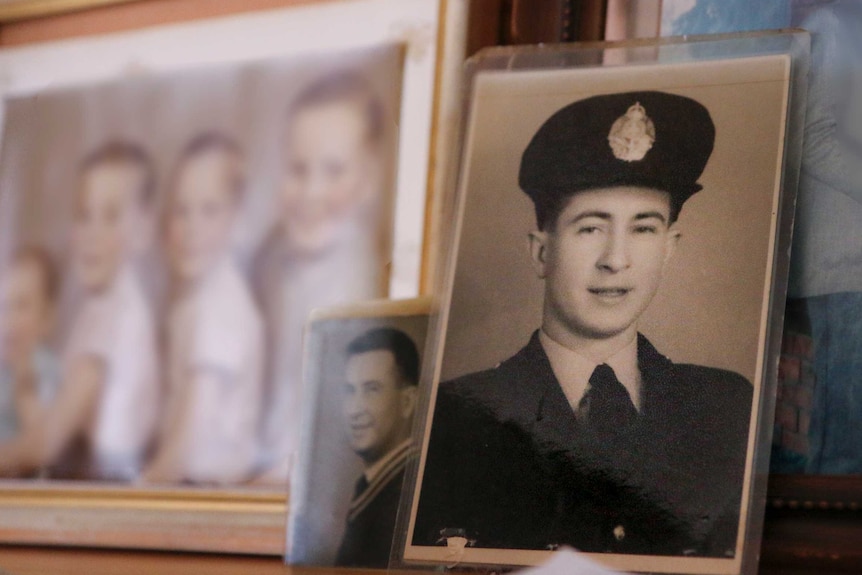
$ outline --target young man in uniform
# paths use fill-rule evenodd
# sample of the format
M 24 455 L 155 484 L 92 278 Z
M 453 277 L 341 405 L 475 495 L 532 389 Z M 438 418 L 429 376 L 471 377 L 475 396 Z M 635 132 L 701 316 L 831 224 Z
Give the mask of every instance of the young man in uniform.
M 364 333 L 349 344 L 343 400 L 343 410 L 348 438 L 352 448 L 363 461 L 364 473 L 357 482 L 354 496 L 349 507 L 346 529 L 337 557 L 337 565 L 342 566 L 386 568 L 388 564 L 405 469 L 413 450 L 410 434 L 416 405 L 419 370 L 419 357 L 415 344 L 404 332 L 392 328 L 377 328 Z
M 478 547 L 512 549 L 552 549 L 565 544 L 587 552 L 675 555 L 733 556 L 736 546 L 753 386 L 739 374 L 713 368 L 673 363 L 658 352 L 638 330 L 638 320 L 650 303 L 681 235 L 674 224 L 685 201 L 702 187 L 697 182 L 713 149 L 715 129 L 707 109 L 692 99 L 657 91 L 596 96 L 570 104 L 552 115 L 535 134 L 522 157 L 518 184 L 534 203 L 538 228 L 529 234 L 530 255 L 535 272 L 545 282 L 542 324 L 522 350 L 496 367 L 440 384 L 414 531 L 414 545 L 444 544 L 448 537 L 464 537 Z

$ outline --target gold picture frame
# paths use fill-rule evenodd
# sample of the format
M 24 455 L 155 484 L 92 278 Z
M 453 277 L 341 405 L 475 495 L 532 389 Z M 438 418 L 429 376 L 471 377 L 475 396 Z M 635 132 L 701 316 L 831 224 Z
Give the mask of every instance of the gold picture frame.
M 139 1 L 141 0 L 7 0 L 0 4 L 0 24 L 58 15 L 77 11 Z
M 165 71 L 175 73 L 193 65 L 213 62 L 212 55 L 185 57 L 163 53 L 182 39 L 192 45 L 198 40 L 223 45 L 229 62 L 271 58 L 278 39 L 268 42 L 261 37 L 274 32 L 293 10 L 313 11 L 319 7 L 321 21 L 331 28 L 334 15 L 344 29 L 356 30 L 358 47 L 400 43 L 405 50 L 400 123 L 410 125 L 409 149 L 399 151 L 399 181 L 409 179 L 415 189 L 410 198 L 402 198 L 402 185 L 398 187 L 398 202 L 406 201 L 417 224 L 411 226 L 416 237 L 407 268 L 411 271 L 410 283 L 418 294 L 433 282 L 433 262 L 446 172 L 453 160 L 450 140 L 458 130 L 460 69 L 464 54 L 467 0 L 315 0 L 272 10 L 100 36 L 0 50 L 0 72 L 13 70 L 12 90 L 30 94 L 46 87 L 70 86 Z M 156 487 L 89 482 L 85 483 L 41 480 L 0 480 L 0 543 L 239 553 L 261 555 L 283 555 L 288 498 L 286 491 L 253 487 Z M 13 0 L 0 6 L 0 24 L 138 0 Z M 378 17 L 372 26 L 355 27 L 356 11 L 368 4 Z M 344 49 L 342 39 L 338 46 L 302 47 L 300 55 Z M 411 295 L 390 287 L 392 297 Z M 243 46 L 247 37 L 253 46 Z
M 93 547 L 134 548 L 278 555 L 282 554 L 287 500 L 284 494 L 267 491 L 184 488 L 149 489 L 99 484 L 74 483 L 69 485 L 17 481 L 3 484 L 0 490 L 0 506 L 4 519 L 0 528 L 0 541 L 21 544 L 52 545 L 56 544 Z

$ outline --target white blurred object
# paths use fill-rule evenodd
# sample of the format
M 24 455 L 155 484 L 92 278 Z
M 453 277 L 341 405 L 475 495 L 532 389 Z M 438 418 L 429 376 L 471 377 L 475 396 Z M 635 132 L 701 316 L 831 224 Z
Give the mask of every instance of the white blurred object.
M 516 572 L 520 575 L 596 575 L 617 574 L 624 573 L 603 566 L 589 559 L 583 554 L 578 552 L 571 548 L 562 548 L 553 554 L 551 559 L 539 566 Z

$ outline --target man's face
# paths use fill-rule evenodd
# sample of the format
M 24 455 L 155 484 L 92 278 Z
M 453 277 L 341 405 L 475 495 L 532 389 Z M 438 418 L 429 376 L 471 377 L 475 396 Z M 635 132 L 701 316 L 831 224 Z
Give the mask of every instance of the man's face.
M 84 287 L 91 291 L 100 291 L 110 285 L 119 267 L 128 256 L 134 240 L 133 236 L 140 228 L 141 209 L 138 196 L 143 180 L 143 173 L 138 167 L 124 163 L 106 163 L 93 166 L 82 175 L 75 216 L 73 242 L 75 266 Z
M 659 285 L 665 267 L 680 235 L 669 223 L 670 207 L 668 193 L 659 190 L 631 187 L 616 187 L 579 192 L 573 195 L 550 230 L 531 233 L 531 253 L 538 276 L 545 279 L 545 307 L 543 328 L 552 336 L 564 341 L 605 339 L 636 331 L 637 320 L 650 303 Z
M 214 151 L 189 158 L 181 169 L 175 182 L 168 216 L 167 229 L 168 252 L 174 273 L 181 280 L 196 280 L 204 275 L 228 252 L 235 213 L 237 208 L 235 195 L 230 186 L 230 159 L 222 153 Z
M 374 192 L 376 158 L 368 138 L 368 121 L 359 104 L 350 100 L 309 105 L 297 111 L 288 127 L 286 168 L 282 188 L 282 225 L 289 247 L 301 254 L 315 255 L 324 251 L 334 244 L 343 225 Z
M 343 394 L 343 409 L 349 442 L 353 450 L 368 463 L 378 460 L 409 436 L 411 422 L 416 400 L 416 386 L 403 384 L 393 353 L 387 350 L 375 350 L 352 355 L 347 362 L 346 377 Z
M 30 260 L 23 260 L 15 262 L 4 278 L 0 295 L 0 317 L 3 321 L 0 341 L 3 365 L 14 367 L 30 360 L 33 353 L 48 335 L 53 315 L 52 305 L 46 294 L 45 277 L 38 264 Z

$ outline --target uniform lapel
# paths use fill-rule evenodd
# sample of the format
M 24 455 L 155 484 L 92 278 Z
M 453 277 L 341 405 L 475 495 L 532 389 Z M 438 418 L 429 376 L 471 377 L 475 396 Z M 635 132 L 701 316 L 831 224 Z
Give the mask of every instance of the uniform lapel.
M 643 428 L 641 437 L 637 438 L 636 448 L 638 453 L 634 463 L 638 480 L 653 496 L 658 504 L 675 517 L 680 525 L 685 525 L 687 532 L 697 539 L 706 524 L 702 519 L 707 516 L 704 493 L 708 486 L 703 484 L 702 461 L 703 453 L 698 451 L 697 442 L 692 439 L 699 431 L 692 415 L 692 403 L 686 388 L 691 382 L 683 381 L 673 363 L 655 349 L 645 337 L 639 334 L 639 362 L 644 388 Z
M 512 366 L 518 371 L 511 380 L 517 381 L 524 391 L 529 390 L 526 395 L 522 393 L 522 419 L 521 423 L 533 438 L 536 445 L 542 453 L 551 453 L 569 450 L 573 442 L 579 433 L 579 425 L 573 412 L 551 367 L 550 362 L 540 342 L 536 330 L 527 346 L 514 358 L 518 360 L 517 364 Z
M 645 419 L 655 422 L 668 422 L 673 419 L 671 415 L 679 412 L 678 398 L 679 394 L 674 391 L 674 372 L 673 363 L 666 357 L 658 352 L 642 334 L 638 334 L 638 365 L 642 380 L 642 396 L 643 400 L 642 413 Z

